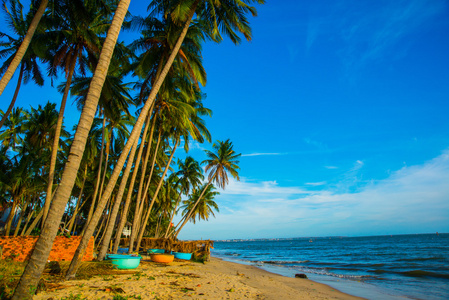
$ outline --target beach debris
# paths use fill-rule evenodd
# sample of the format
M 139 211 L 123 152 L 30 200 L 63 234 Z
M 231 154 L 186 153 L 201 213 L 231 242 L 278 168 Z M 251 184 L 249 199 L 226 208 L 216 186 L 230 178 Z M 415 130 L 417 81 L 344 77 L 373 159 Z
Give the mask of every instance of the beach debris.
M 237 276 L 245 276 L 245 274 L 237 272 Z
M 226 291 L 230 292 L 235 292 L 235 290 L 236 289 L 232 288 Z
M 302 273 L 297 273 L 296 275 L 295 273 L 295 278 L 297 278 L 308 279 L 307 275 Z
M 113 286 L 109 286 L 107 287 L 102 291 L 108 292 L 119 293 L 125 293 L 125 292 L 121 287 Z

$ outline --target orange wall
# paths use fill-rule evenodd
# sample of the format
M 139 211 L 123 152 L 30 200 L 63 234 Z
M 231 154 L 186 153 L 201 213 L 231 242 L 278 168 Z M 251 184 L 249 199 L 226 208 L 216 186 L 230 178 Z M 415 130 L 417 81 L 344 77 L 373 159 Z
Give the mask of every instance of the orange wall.
M 0 236 L 0 245 L 3 249 L 2 259 L 11 259 L 15 261 L 25 261 L 29 259 L 36 243 L 38 238 L 37 236 L 20 236 L 16 237 Z M 56 236 L 53 246 L 48 259 L 50 261 L 71 261 L 82 237 L 79 236 L 73 236 L 69 238 L 62 236 Z M 85 261 L 89 261 L 93 260 L 94 237 L 91 237 L 83 259 Z

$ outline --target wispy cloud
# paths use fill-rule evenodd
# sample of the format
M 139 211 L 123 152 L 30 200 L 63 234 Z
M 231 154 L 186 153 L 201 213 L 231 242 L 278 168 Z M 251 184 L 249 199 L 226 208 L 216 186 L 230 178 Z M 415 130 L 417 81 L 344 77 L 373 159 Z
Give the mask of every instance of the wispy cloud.
M 281 155 L 285 155 L 288 153 L 250 153 L 248 154 L 242 154 L 242 157 L 261 156 L 272 156 Z
M 217 201 L 220 206 L 227 207 L 215 219 L 189 226 L 183 234 L 183 238 L 198 238 L 197 232 L 201 232 L 201 237 L 214 238 L 235 238 L 325 235 L 357 235 L 429 232 L 437 231 L 444 232 L 449 231 L 449 179 L 449 151 L 445 151 L 439 156 L 421 165 L 404 167 L 394 172 L 386 179 L 368 183 L 357 191 L 343 192 L 328 188 L 317 191 L 301 187 L 281 187 L 276 181 L 260 182 L 253 182 L 247 179 L 240 182 L 232 180 L 228 188 L 222 192 Z M 362 164 L 356 161 L 355 166 Z M 352 168 L 348 173 L 354 172 Z
M 326 184 L 328 182 L 324 181 L 321 181 L 323 182 L 311 182 L 305 183 L 305 185 L 314 186 L 321 186 Z
M 336 166 L 324 166 L 324 168 L 329 169 L 338 169 L 338 167 Z

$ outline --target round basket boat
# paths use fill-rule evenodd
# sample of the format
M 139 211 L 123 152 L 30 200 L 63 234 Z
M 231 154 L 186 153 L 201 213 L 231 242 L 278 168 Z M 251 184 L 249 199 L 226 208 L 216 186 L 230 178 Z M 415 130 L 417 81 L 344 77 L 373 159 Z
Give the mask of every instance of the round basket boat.
M 147 252 L 149 254 L 161 254 L 165 253 L 165 249 L 148 249 Z
M 174 255 L 168 254 L 162 254 L 156 253 L 158 254 L 151 254 L 150 253 L 151 259 L 153 262 L 164 263 L 169 263 L 173 261 L 174 259 Z
M 192 256 L 192 253 L 175 252 L 173 252 L 175 258 L 185 260 L 190 260 Z
M 107 255 L 107 259 L 111 260 L 111 262 L 114 266 L 115 268 L 120 269 L 134 269 L 138 267 L 140 263 L 141 257 L 141 256 L 124 255 L 116 254 L 109 254 L 111 255 Z

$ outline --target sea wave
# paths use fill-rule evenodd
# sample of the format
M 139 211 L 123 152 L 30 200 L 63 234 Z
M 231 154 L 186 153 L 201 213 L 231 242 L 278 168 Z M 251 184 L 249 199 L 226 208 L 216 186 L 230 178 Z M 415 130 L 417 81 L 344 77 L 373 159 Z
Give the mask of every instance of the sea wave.
M 269 264 L 299 264 L 309 262 L 309 260 L 302 260 L 304 261 L 298 260 L 300 261 L 259 261 L 260 263 Z
M 418 258 L 406 258 L 395 260 L 398 261 L 413 261 L 411 262 L 418 261 L 423 261 L 440 260 L 446 260 L 446 258 L 444 257 L 440 257 L 436 256 L 438 257 L 434 257 Z
M 405 276 L 416 277 L 429 277 L 442 278 L 449 279 L 449 274 L 437 273 L 428 271 L 420 270 L 413 270 L 412 271 L 396 272 Z
M 370 270 L 369 272 L 375 273 L 378 274 L 384 274 L 388 273 L 393 274 L 397 274 L 410 277 L 429 277 L 440 278 L 449 279 L 449 274 L 445 273 L 439 273 L 421 270 L 402 271 L 402 272 L 393 271 L 387 270 L 379 269 L 377 270 Z

